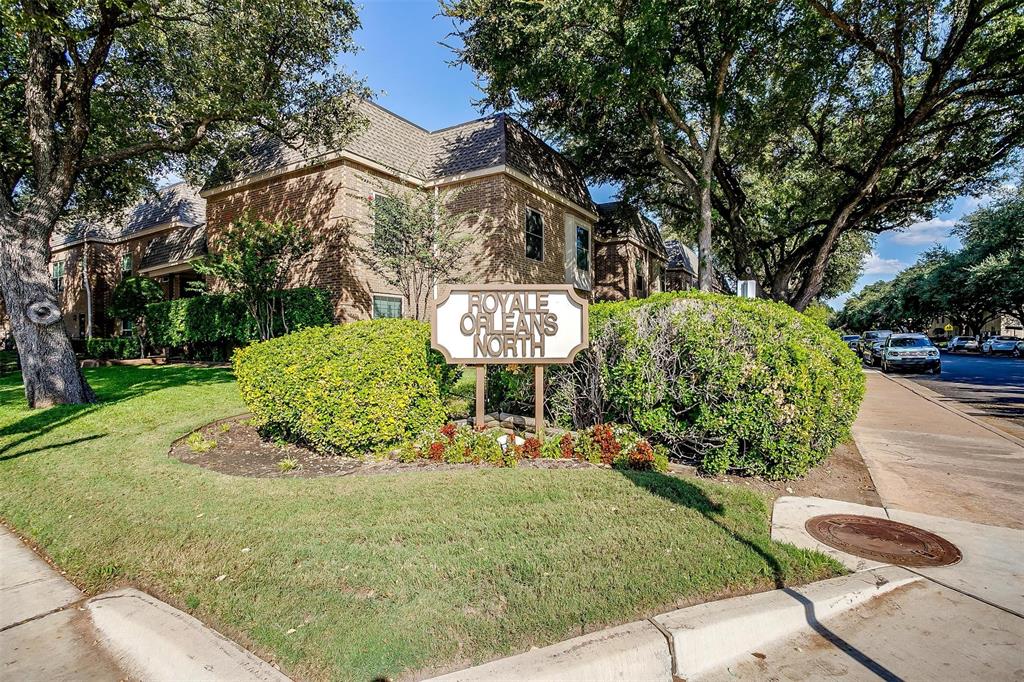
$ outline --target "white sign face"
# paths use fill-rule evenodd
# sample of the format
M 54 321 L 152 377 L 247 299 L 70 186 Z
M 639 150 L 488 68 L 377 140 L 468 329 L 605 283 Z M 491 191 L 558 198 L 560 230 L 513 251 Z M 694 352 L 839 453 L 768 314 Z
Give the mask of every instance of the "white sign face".
M 431 316 L 432 335 L 431 346 L 443 354 L 449 363 L 478 364 L 551 364 L 570 363 L 578 351 L 587 346 L 588 330 L 587 301 L 577 295 L 571 286 L 486 285 L 468 286 L 453 286 L 447 297 L 434 303 Z

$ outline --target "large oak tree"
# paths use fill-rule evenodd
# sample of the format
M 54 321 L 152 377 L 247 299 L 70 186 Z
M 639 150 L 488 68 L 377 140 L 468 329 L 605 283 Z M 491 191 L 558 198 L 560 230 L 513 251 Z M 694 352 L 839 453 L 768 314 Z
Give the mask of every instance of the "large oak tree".
M 619 2 L 600 0 L 557 0 L 539 3 L 504 0 L 453 0 L 441 3 L 447 15 L 459 20 L 459 59 L 482 75 L 486 104 L 497 109 L 514 107 L 533 125 L 555 137 L 593 180 L 628 178 L 633 161 L 660 174 L 676 193 L 694 206 L 698 237 L 700 289 L 711 290 L 715 281 L 712 253 L 714 163 L 733 113 L 742 103 L 744 89 L 755 85 L 762 68 L 765 47 L 786 21 L 770 4 L 759 0 L 696 2 L 689 0 L 646 0 Z
M 179 172 L 201 174 L 226 149 L 257 130 L 286 139 L 336 144 L 358 124 L 351 95 L 362 94 L 363 86 L 332 66 L 338 53 L 353 48 L 352 34 L 359 20 L 349 0 L 0 0 L 0 287 L 22 363 L 25 391 L 30 407 L 93 401 L 96 397 L 79 370 L 63 324 L 58 299 L 48 273 L 49 241 L 56 225 L 69 212 L 116 206 L 136 197 L 154 173 Z
M 1024 25 L 1021 0 L 787 0 L 750 6 L 729 0 L 696 3 L 676 0 L 556 0 L 544 3 L 520 3 L 507 0 L 453 0 L 446 11 L 460 20 L 461 58 L 481 74 L 489 105 L 518 105 L 528 119 L 554 136 L 592 178 L 622 182 L 626 196 L 669 217 L 678 229 L 707 234 L 706 204 L 710 200 L 720 266 L 739 278 L 756 278 L 766 294 L 800 308 L 852 282 L 858 260 L 869 252 L 872 236 L 927 216 L 955 195 L 985 191 L 1003 168 L 1017 160 L 1024 135 Z M 697 145 L 704 152 L 714 152 L 709 182 L 705 156 L 688 149 L 688 128 L 720 132 L 714 145 Z M 710 197 L 693 193 L 687 170 Z M 726 65 L 720 90 L 715 66 Z M 658 135 L 647 129 L 655 116 Z

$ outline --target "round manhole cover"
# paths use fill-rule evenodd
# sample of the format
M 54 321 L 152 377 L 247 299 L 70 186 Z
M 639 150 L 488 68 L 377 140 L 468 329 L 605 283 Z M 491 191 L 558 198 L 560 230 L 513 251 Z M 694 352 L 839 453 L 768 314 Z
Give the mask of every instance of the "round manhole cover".
M 860 557 L 898 565 L 915 567 L 942 566 L 957 563 L 962 558 L 959 549 L 947 540 L 927 531 L 909 525 L 880 518 L 843 514 L 830 514 L 810 518 L 805 525 L 806 529 L 813 537 L 832 547 Z

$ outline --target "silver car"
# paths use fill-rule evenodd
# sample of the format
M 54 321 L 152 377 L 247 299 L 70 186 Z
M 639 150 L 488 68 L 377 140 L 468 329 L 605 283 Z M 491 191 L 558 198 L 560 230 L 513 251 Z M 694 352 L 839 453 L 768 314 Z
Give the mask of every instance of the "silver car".
M 983 342 L 981 349 L 983 354 L 1007 354 L 1019 356 L 1020 339 L 1009 336 L 995 336 L 988 339 Z

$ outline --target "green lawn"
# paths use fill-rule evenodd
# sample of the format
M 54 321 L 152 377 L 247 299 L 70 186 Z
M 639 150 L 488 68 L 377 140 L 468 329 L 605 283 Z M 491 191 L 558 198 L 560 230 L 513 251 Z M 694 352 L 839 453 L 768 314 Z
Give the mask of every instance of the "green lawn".
M 170 441 L 207 422 L 244 411 L 229 370 L 176 366 L 87 369 L 88 378 L 104 401 L 98 405 L 27 411 L 17 374 L 0 380 L 0 517 L 38 543 L 74 580 L 92 592 L 127 583 L 154 592 L 274 660 L 296 677 L 364 680 L 477 662 L 668 609 L 677 604 L 827 577 L 842 569 L 824 556 L 771 542 L 767 502 L 750 491 L 656 474 L 626 474 L 603 470 L 497 469 L 328 479 L 241 479 L 199 469 L 167 458 Z

